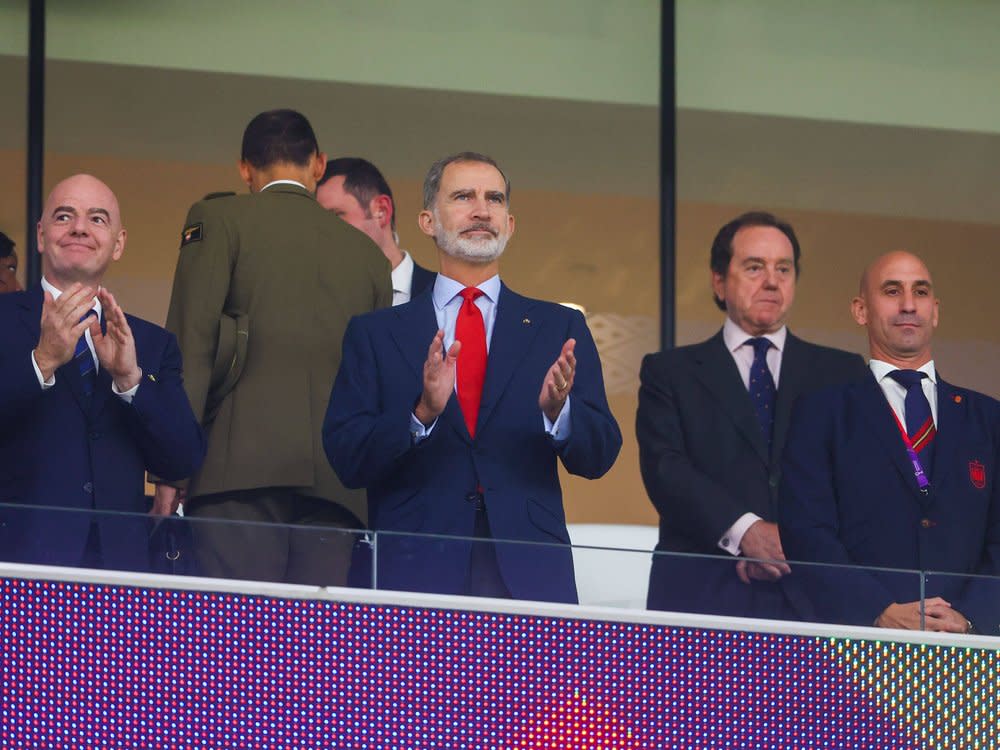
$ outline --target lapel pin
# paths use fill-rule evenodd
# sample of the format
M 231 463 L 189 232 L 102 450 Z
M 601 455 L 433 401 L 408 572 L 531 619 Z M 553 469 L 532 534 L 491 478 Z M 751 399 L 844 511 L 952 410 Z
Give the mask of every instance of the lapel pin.
M 962 401 L 962 396 L 960 395 L 954 395 L 953 399 L 956 404 L 960 404 Z
M 530 319 L 526 317 L 522 319 L 522 324 L 526 325 L 530 325 L 531 323 Z

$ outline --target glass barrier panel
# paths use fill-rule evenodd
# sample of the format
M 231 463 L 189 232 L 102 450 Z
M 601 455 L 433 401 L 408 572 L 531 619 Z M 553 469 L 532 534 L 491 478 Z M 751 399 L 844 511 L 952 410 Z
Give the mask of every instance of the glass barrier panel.
M 839 625 L 872 626 L 888 603 L 894 600 L 886 592 L 903 592 L 919 600 L 921 576 L 915 571 L 884 569 L 787 561 L 772 561 L 722 556 L 656 552 L 653 557 L 650 576 L 648 605 L 650 609 L 714 615 L 814 622 Z
M 983 575 L 928 572 L 924 573 L 923 630 L 951 632 L 1000 637 L 1000 577 Z
M 184 575 L 318 586 L 346 586 L 351 576 L 352 559 L 364 544 L 365 532 L 337 527 L 272 524 L 174 516 L 163 516 L 30 505 L 0 504 L 0 562 L 73 567 L 171 575 Z M 356 579 L 359 587 L 370 588 L 370 580 Z

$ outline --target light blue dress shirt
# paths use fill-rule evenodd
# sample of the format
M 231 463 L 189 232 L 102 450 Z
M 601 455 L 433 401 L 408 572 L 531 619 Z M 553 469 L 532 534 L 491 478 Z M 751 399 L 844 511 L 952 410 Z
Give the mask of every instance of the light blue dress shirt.
M 434 283 L 432 297 L 438 328 L 444 331 L 444 350 L 448 350 L 455 340 L 456 321 L 463 302 L 461 293 L 465 286 L 439 272 Z M 474 302 L 482 313 L 485 327 L 487 352 L 489 352 L 497 311 L 497 303 L 501 288 L 500 275 L 495 275 L 477 286 L 483 293 Z M 570 397 L 567 396 L 565 403 L 555 422 L 550 421 L 545 414 L 540 412 L 544 429 L 556 443 L 562 443 L 569 439 L 571 433 L 570 412 Z M 411 434 L 415 443 L 420 442 L 431 434 L 437 422 L 436 418 L 430 426 L 425 426 L 411 413 Z M 537 386 L 541 389 L 541 380 Z

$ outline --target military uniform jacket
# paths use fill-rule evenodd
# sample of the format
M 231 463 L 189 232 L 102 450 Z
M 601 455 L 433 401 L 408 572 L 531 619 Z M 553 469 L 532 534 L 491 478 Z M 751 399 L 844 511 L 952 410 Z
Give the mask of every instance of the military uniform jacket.
M 302 493 L 337 501 L 365 522 L 363 493 L 345 489 L 329 466 L 322 447 L 321 429 L 332 383 L 340 363 L 343 335 L 350 317 L 392 304 L 389 264 L 372 240 L 317 204 L 312 194 L 298 185 L 280 183 L 253 194 L 210 196 L 191 207 L 185 224 L 166 327 L 178 336 L 185 364 L 185 386 L 194 412 L 206 429 L 208 444 L 206 461 L 189 488 L 190 496 L 274 486 L 298 488 Z

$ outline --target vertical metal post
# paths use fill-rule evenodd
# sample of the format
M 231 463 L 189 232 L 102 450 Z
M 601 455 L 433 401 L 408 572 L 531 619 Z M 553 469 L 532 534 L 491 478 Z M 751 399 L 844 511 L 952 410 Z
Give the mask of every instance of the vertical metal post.
M 26 288 L 39 283 L 41 275 L 40 257 L 37 251 L 37 241 L 36 226 L 42 211 L 44 138 L 45 70 L 45 0 L 31 0 L 29 21 L 28 92 L 26 191 L 26 250 L 25 254 L 26 276 Z
M 676 77 L 676 0 L 661 0 L 660 114 L 660 289 L 661 295 L 660 318 L 661 349 L 670 349 L 675 345 L 676 327 Z

